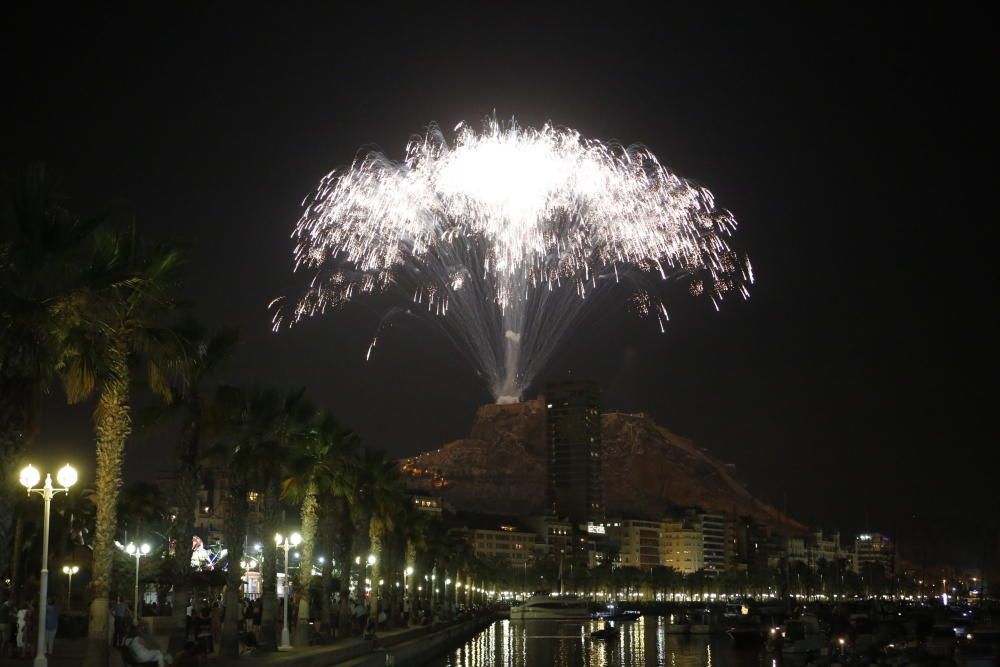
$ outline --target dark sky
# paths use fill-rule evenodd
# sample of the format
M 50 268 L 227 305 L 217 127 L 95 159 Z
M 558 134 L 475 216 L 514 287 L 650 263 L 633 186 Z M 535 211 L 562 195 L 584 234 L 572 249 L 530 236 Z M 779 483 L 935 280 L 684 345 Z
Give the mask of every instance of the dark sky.
M 606 408 L 646 412 L 735 465 L 757 495 L 822 528 L 885 530 L 932 546 L 929 557 L 950 551 L 975 564 L 985 538 L 997 542 L 995 438 L 986 420 L 995 378 L 995 318 L 990 307 L 993 257 L 986 236 L 996 217 L 986 201 L 986 143 L 994 134 L 985 99 L 993 53 L 976 16 L 945 5 L 873 9 L 681 7 L 645 12 L 606 5 L 591 16 L 570 5 L 553 11 L 494 4 L 481 13 L 473 3 L 403 15 L 378 2 L 367 16 L 331 4 L 262 10 L 205 2 L 211 7 L 184 10 L 161 4 L 156 12 L 21 10 L 7 14 L 2 31 L 2 169 L 9 175 L 35 159 L 47 163 L 75 211 L 131 218 L 152 238 L 176 240 L 189 248 L 185 290 L 208 323 L 239 325 L 244 338 L 226 380 L 305 386 L 370 441 L 396 455 L 410 454 L 466 434 L 475 408 L 490 396 L 457 351 L 425 321 L 404 321 L 384 336 L 372 362 L 363 358 L 378 318 L 370 309 L 353 306 L 278 335 L 271 334 L 267 302 L 292 286 L 289 235 L 302 199 L 328 170 L 349 163 L 360 146 L 375 143 L 399 158 L 407 138 L 433 120 L 448 128 L 493 112 L 534 126 L 550 119 L 595 138 L 644 143 L 677 172 L 707 185 L 742 224 L 738 242 L 752 257 L 759 280 L 748 303 L 729 303 L 722 311 L 682 304 L 667 334 L 614 306 L 592 314 L 554 356 L 541 380 L 586 376 L 604 384 Z M 86 411 L 51 408 L 37 455 L 84 457 L 90 444 Z M 168 461 L 156 443 L 138 440 L 128 454 L 130 475 L 147 475 Z

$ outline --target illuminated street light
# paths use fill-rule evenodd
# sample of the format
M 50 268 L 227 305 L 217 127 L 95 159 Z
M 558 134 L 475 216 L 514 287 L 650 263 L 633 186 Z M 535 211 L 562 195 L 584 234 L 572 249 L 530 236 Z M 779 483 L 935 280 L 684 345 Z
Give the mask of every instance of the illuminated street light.
M 411 566 L 407 566 L 403 572 L 403 611 L 407 618 L 407 623 L 409 623 L 409 602 L 410 604 L 407 582 L 407 577 L 411 577 L 414 572 L 414 568 Z
M 278 648 L 279 651 L 286 651 L 291 650 L 290 637 L 288 623 L 289 590 L 288 573 L 288 557 L 289 551 L 292 547 L 297 546 L 301 543 L 301 536 L 296 531 L 289 538 L 283 537 L 280 533 L 275 535 L 275 543 L 277 547 L 284 550 L 284 559 L 285 564 L 284 573 L 284 580 L 283 608 L 284 618 L 281 639 L 281 643 Z
M 43 497 L 44 502 L 42 556 L 42 561 L 40 577 L 39 596 L 37 649 L 33 667 L 47 667 L 48 663 L 44 652 L 45 648 L 45 634 L 48 587 L 48 542 L 51 498 L 58 492 L 68 492 L 70 486 L 77 482 L 77 472 L 68 464 L 57 472 L 57 481 L 61 484 L 61 488 L 53 487 L 50 474 L 46 474 L 44 485 L 40 488 L 34 488 L 41 478 L 39 471 L 29 464 L 20 472 L 20 483 L 27 488 L 27 494 L 38 493 Z
M 128 554 L 135 557 L 136 561 L 135 583 L 134 590 L 134 604 L 133 617 L 134 623 L 138 624 L 139 612 L 139 575 L 140 557 L 150 554 L 150 546 L 144 543 L 138 548 L 134 543 L 130 543 L 125 549 Z
M 79 567 L 75 565 L 70 566 L 68 565 L 62 568 L 63 573 L 68 576 L 67 603 L 67 612 L 71 612 L 72 594 L 72 577 L 79 571 Z

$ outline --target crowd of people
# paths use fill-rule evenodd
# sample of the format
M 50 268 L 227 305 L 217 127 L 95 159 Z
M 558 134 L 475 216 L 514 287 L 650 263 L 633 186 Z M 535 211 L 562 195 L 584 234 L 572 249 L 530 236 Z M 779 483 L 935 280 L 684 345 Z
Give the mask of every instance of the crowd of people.
M 37 654 L 38 626 L 38 613 L 34 601 L 30 600 L 17 605 L 8 597 L 0 601 L 0 658 L 11 657 L 29 658 Z M 52 655 L 58 630 L 60 610 L 56 605 L 53 598 L 49 596 L 46 608 L 43 648 L 44 655 Z

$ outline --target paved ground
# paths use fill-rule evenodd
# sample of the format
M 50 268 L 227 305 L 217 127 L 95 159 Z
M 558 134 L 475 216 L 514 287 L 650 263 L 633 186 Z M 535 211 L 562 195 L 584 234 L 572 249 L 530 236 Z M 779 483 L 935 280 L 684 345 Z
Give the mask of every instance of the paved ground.
M 277 666 L 290 661 L 296 656 L 310 655 L 318 657 L 324 655 L 328 657 L 329 665 L 346 660 L 360 651 L 368 652 L 365 646 L 370 643 L 359 638 L 351 638 L 326 645 L 305 647 L 288 652 L 269 652 L 242 656 L 237 664 L 260 666 L 273 665 Z M 82 662 L 86 643 L 85 639 L 67 639 L 57 637 L 53 654 L 48 661 L 49 667 L 78 667 Z M 377 637 L 381 642 L 394 643 L 411 636 L 420 635 L 420 629 L 412 628 L 401 628 L 396 630 L 380 632 Z M 0 658 L 0 667 L 31 667 L 34 655 L 24 658 Z M 118 649 L 112 648 L 110 654 L 109 667 L 123 667 L 123 662 Z M 224 666 L 226 662 L 213 655 L 209 661 L 209 665 Z M 167 636 L 155 637 L 161 646 L 167 646 Z

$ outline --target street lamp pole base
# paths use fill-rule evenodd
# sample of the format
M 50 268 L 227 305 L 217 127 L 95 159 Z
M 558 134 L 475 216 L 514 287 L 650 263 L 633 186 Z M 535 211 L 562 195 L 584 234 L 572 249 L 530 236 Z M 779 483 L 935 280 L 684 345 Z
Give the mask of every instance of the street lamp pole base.
M 288 627 L 285 625 L 282 629 L 281 638 L 281 644 L 277 648 L 278 651 L 289 651 L 293 649 L 293 647 L 290 643 L 290 635 Z

